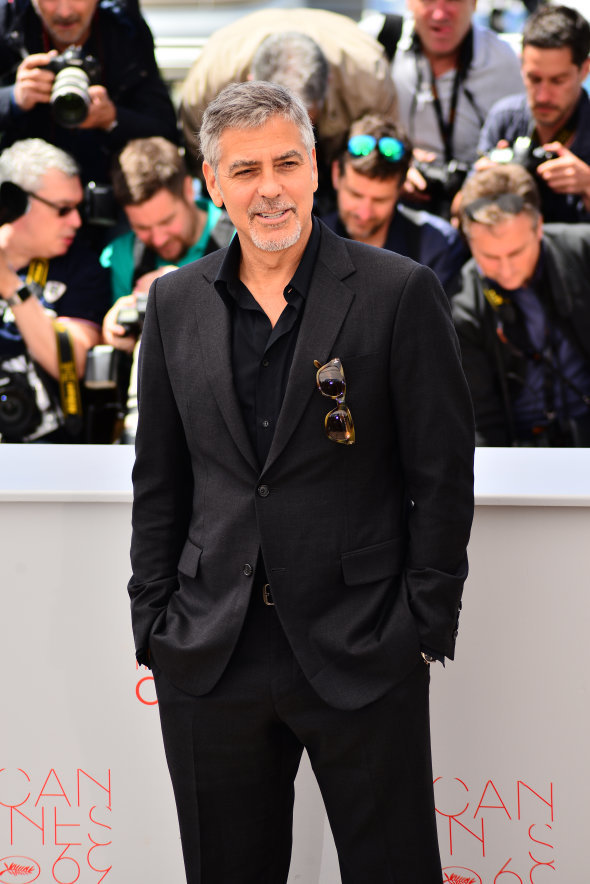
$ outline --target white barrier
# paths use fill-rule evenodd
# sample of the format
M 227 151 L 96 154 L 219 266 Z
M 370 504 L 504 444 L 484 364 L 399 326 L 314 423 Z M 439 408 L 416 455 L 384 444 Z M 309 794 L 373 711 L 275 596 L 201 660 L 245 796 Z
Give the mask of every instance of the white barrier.
M 1 446 L 0 451 L 0 529 L 2 556 L 2 628 L 0 634 L 0 882 L 59 884 L 180 884 L 183 878 L 178 832 L 149 672 L 135 668 L 127 598 L 131 450 L 123 446 Z M 446 882 L 460 884 L 586 884 L 588 877 L 585 839 L 590 775 L 587 760 L 590 738 L 587 666 L 590 604 L 587 545 L 590 534 L 590 451 L 478 450 L 476 465 L 477 510 L 470 550 L 471 574 L 466 588 L 456 662 L 432 670 L 432 730 L 439 831 Z M 335 884 L 340 880 L 333 843 L 310 768 L 304 763 L 298 777 L 294 850 L 290 883 Z

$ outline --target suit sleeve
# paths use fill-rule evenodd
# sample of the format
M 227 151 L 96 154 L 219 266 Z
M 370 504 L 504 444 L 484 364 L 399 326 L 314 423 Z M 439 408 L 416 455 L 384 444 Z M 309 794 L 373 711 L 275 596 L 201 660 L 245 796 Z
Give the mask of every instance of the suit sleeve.
M 461 365 L 459 348 L 446 297 L 437 279 L 428 268 L 416 266 L 409 275 L 397 312 L 391 346 L 391 387 L 407 496 L 409 500 L 409 542 L 404 576 L 409 603 L 416 622 L 422 646 L 453 659 L 463 585 L 468 571 L 466 550 L 473 516 L 473 472 L 474 432 L 471 400 Z
M 133 473 L 134 500 L 133 505 L 131 554 L 132 576 L 128 586 L 136 651 L 139 662 L 145 663 L 150 634 L 156 620 L 164 616 L 169 598 L 178 587 L 177 564 L 187 535 L 192 496 L 192 469 L 183 427 L 168 373 L 158 314 L 157 280 L 150 290 L 140 348 L 138 380 L 139 417 L 136 439 L 136 457 Z

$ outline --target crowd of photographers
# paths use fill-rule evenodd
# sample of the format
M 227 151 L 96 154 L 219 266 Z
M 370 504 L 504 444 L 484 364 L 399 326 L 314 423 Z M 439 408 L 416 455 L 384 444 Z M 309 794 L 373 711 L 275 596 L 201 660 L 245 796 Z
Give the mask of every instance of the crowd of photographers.
M 407 0 L 407 15 L 374 15 L 360 22 L 319 9 L 269 10 L 253 13 L 214 33 L 196 59 L 182 87 L 177 113 L 157 68 L 152 37 L 135 0 L 0 0 L 0 440 L 6 442 L 132 442 L 134 437 L 135 367 L 147 294 L 154 278 L 228 244 L 234 231 L 227 215 L 210 201 L 199 179 L 198 125 L 208 101 L 229 82 L 250 78 L 274 80 L 302 96 L 315 128 L 320 185 L 315 210 L 329 227 L 346 237 L 397 251 L 431 267 L 449 296 L 475 410 L 479 444 L 590 446 L 590 105 L 584 82 L 589 74 L 590 26 L 575 9 L 530 1 L 519 57 L 507 40 L 473 22 L 475 0 Z

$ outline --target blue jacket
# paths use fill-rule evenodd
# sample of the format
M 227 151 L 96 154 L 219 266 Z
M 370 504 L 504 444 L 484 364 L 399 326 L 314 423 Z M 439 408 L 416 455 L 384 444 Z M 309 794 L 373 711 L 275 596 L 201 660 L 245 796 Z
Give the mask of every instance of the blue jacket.
M 456 275 L 469 257 L 469 253 L 460 235 L 448 221 L 425 211 L 417 210 L 398 204 L 395 209 L 388 231 L 384 248 L 410 258 L 432 269 L 445 288 Z M 348 238 L 346 231 L 336 212 L 321 219 L 329 228 L 343 237 Z

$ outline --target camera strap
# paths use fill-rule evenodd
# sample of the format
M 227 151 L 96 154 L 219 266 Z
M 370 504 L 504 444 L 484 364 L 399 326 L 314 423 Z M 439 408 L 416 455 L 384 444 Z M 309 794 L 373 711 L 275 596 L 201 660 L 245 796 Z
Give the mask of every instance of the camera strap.
M 72 437 L 80 434 L 82 427 L 82 406 L 80 390 L 74 359 L 72 337 L 64 324 L 54 320 L 54 329 L 56 334 L 59 376 L 60 401 L 65 423 L 65 429 Z
M 517 319 L 515 306 L 510 298 L 499 294 L 496 290 L 482 283 L 483 293 L 494 314 L 496 335 L 501 344 L 515 356 L 541 365 L 543 369 L 543 389 L 545 404 L 545 413 L 548 419 L 552 420 L 556 418 L 555 411 L 554 378 L 573 392 L 586 406 L 590 407 L 590 397 L 562 371 L 556 360 L 556 354 L 548 318 L 549 301 L 545 295 L 539 301 L 545 317 L 545 346 L 540 350 L 524 343 L 516 344 L 512 330 L 509 334 L 507 326 L 513 329 L 517 323 Z
M 454 133 L 459 93 L 462 87 L 465 96 L 475 113 L 481 128 L 485 119 L 477 106 L 472 93 L 464 84 L 473 59 L 473 29 L 471 28 L 460 46 L 457 64 L 453 81 L 448 120 L 444 119 L 443 112 L 435 77 L 429 62 L 430 81 L 434 110 L 444 150 L 445 162 L 450 163 L 454 158 Z M 422 76 L 418 59 L 421 48 L 420 40 L 415 33 L 413 46 L 415 54 L 417 71 L 417 83 L 410 113 L 412 120 L 410 129 L 414 132 L 413 118 L 416 112 L 416 97 L 422 88 Z

